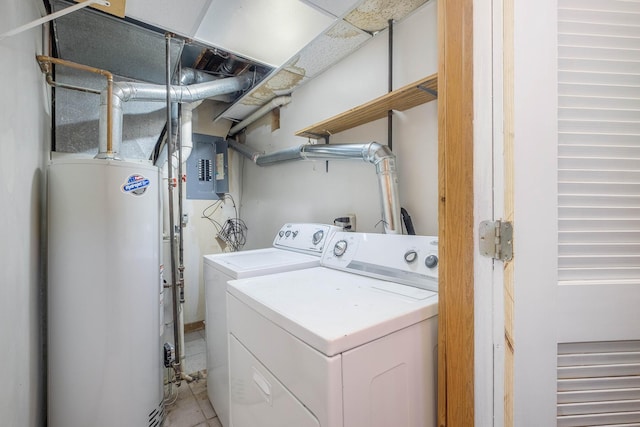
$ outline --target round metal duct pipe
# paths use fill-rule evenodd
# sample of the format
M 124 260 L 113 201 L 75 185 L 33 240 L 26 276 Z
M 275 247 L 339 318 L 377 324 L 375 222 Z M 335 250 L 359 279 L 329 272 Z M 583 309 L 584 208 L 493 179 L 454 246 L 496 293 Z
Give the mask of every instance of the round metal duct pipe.
M 385 234 L 402 234 L 400 203 L 399 204 L 397 175 L 395 161 L 395 156 L 388 147 L 375 142 L 359 144 L 342 144 L 314 145 L 306 144 L 266 154 L 232 140 L 228 140 L 229 146 L 260 166 L 265 166 L 288 161 L 307 160 L 362 160 L 376 165 L 381 201 L 381 210 Z

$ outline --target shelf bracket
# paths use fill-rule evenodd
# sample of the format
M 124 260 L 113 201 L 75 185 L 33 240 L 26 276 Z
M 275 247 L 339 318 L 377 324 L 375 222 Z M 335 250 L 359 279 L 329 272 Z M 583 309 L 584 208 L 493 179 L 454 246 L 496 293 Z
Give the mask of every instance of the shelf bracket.
M 435 90 L 429 88 L 422 85 L 418 85 L 417 88 L 426 92 L 432 95 L 436 98 L 438 98 L 438 92 Z
M 329 145 L 330 143 L 330 135 L 325 135 L 324 137 L 325 145 Z M 328 173 L 329 169 L 329 162 L 327 159 L 325 162 L 325 172 Z

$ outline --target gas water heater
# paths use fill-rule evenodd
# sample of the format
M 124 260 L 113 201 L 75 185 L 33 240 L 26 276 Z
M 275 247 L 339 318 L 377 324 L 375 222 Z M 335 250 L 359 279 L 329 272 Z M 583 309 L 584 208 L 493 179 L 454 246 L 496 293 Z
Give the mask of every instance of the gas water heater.
M 48 424 L 52 427 L 123 426 L 131 427 L 160 426 L 164 417 L 160 328 L 160 294 L 162 287 L 160 276 L 161 216 L 159 169 L 145 162 L 90 159 L 60 159 L 51 162 L 48 174 Z

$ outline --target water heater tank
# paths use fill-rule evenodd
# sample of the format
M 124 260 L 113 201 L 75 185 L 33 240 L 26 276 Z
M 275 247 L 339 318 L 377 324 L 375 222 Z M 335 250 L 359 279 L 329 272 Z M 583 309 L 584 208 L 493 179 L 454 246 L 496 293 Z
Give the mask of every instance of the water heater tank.
M 160 332 L 160 280 L 161 212 L 158 169 L 146 163 L 91 159 L 58 159 L 49 166 L 48 181 L 48 426 L 54 427 L 121 426 L 160 426 L 163 418 L 163 398 Z

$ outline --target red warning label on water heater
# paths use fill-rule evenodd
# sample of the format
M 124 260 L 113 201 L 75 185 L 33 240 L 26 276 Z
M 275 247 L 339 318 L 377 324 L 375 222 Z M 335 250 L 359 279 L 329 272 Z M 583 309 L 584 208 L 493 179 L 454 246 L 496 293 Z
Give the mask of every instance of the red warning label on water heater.
M 139 196 L 145 193 L 147 188 L 150 186 L 150 180 L 141 175 L 137 174 L 133 174 L 128 177 L 127 181 L 123 184 L 121 188 L 123 192 Z

